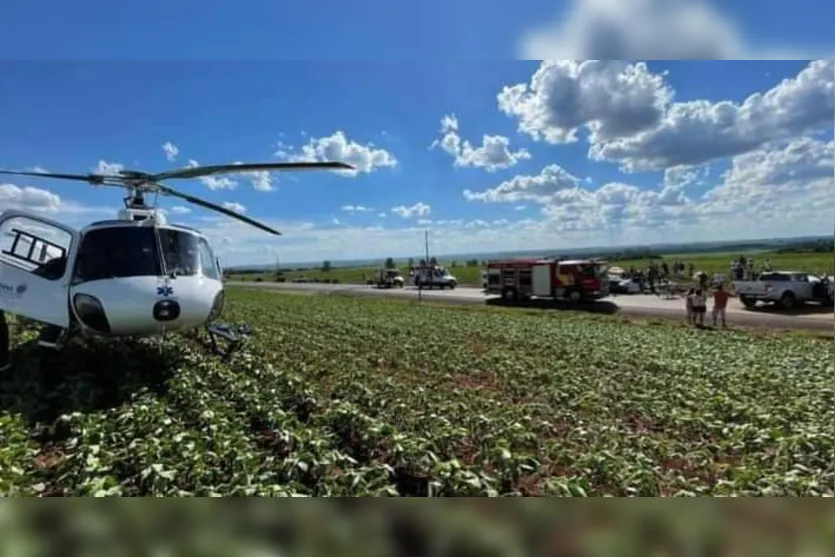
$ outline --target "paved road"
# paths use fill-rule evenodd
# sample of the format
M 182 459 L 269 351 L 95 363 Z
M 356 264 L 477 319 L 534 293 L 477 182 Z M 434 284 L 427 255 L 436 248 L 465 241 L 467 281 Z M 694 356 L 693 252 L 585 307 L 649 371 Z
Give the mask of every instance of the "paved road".
M 736 299 L 731 299 L 727 311 L 729 325 L 778 329 L 789 329 L 834 332 L 835 328 L 832 309 L 824 309 L 814 304 L 790 314 L 770 308 L 745 309 Z M 621 295 L 608 297 L 584 309 L 597 313 L 617 313 L 642 317 L 670 318 L 684 321 L 684 302 L 681 298 L 669 300 L 652 295 Z M 418 290 L 410 287 L 403 289 L 378 289 L 370 286 L 305 283 L 281 283 L 228 281 L 226 285 L 315 294 L 339 294 L 374 297 L 390 297 L 418 299 Z M 423 290 L 422 299 L 440 303 L 461 304 L 497 304 L 501 301 L 494 297 L 486 297 L 479 288 L 461 287 L 454 290 Z M 553 307 L 553 302 L 534 301 L 524 305 L 531 307 Z

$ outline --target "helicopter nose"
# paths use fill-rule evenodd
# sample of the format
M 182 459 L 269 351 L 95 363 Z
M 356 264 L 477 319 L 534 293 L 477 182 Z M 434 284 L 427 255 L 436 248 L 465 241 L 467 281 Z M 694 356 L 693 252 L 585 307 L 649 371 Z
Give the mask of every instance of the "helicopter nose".
M 181 315 L 181 308 L 179 303 L 174 300 L 167 299 L 165 300 L 161 300 L 155 303 L 152 310 L 153 317 L 156 321 L 165 323 L 176 320 Z

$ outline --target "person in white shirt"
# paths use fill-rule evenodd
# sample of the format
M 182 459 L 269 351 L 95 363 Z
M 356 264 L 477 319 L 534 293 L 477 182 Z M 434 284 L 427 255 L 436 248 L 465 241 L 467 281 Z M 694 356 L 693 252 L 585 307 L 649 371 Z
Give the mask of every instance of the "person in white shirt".
M 686 310 L 687 320 L 688 324 L 694 324 L 693 301 L 695 293 L 695 288 L 690 288 L 686 296 Z
M 692 306 L 694 321 L 695 324 L 700 327 L 704 325 L 704 320 L 706 312 L 706 300 L 705 291 L 701 288 L 696 290 L 693 296 Z

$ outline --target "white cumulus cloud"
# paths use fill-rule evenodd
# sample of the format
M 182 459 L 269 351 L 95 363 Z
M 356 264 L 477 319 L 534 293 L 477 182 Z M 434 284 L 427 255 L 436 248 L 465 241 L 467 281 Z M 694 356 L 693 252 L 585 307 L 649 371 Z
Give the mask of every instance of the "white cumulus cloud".
M 198 178 L 199 181 L 211 190 L 233 190 L 238 186 L 238 182 L 228 174 L 217 175 L 203 176 Z M 196 167 L 201 166 L 199 162 L 193 159 L 189 159 L 187 165 L 189 167 Z
M 757 149 L 772 142 L 831 129 L 835 115 L 835 62 L 828 60 L 813 61 L 793 78 L 784 80 L 766 92 L 752 94 L 740 102 L 698 100 L 673 103 L 674 92 L 664 74 L 653 73 L 644 62 L 595 61 L 568 61 L 543 62 L 528 82 L 505 87 L 498 95 L 498 104 L 501 111 L 517 120 L 519 131 L 535 140 L 557 145 L 579 141 L 581 130 L 588 130 L 589 155 L 593 160 L 616 163 L 629 172 L 697 166 Z
M 657 170 L 680 165 L 697 165 L 717 159 L 738 155 L 776 141 L 825 130 L 831 127 L 835 118 L 835 62 L 830 60 L 812 62 L 794 78 L 785 80 L 766 92 L 753 94 L 740 103 L 729 102 L 692 101 L 671 104 L 656 125 L 639 131 L 634 135 L 596 142 L 591 146 L 590 155 L 596 160 L 619 163 L 627 170 Z
M 517 119 L 519 131 L 536 140 L 543 140 L 552 144 L 572 143 L 578 139 L 578 130 L 588 127 L 596 141 L 632 135 L 655 126 L 660 122 L 672 97 L 672 91 L 662 76 L 652 73 L 645 63 L 630 63 L 614 60 L 565 61 L 544 61 L 528 82 L 504 87 L 497 97 L 499 110 Z
M 162 148 L 168 161 L 175 161 L 180 151 L 178 147 L 169 141 L 162 145 Z
M 431 212 L 431 207 L 423 202 L 418 202 L 411 206 L 400 205 L 392 208 L 391 212 L 405 219 L 428 216 Z
M 244 205 L 236 202 L 224 202 L 223 207 L 229 210 L 239 213 L 245 213 L 247 209 Z
M 345 212 L 354 213 L 373 212 L 375 209 L 360 205 L 342 205 L 341 210 Z
M 453 114 L 443 116 L 441 123 L 441 138 L 432 142 L 430 149 L 438 147 L 453 157 L 455 166 L 481 168 L 491 172 L 511 167 L 523 160 L 528 160 L 531 156 L 526 149 L 511 150 L 509 138 L 499 135 L 483 135 L 481 146 L 475 147 L 467 140 L 463 139 L 458 133 L 459 123 L 457 117 Z
M 385 149 L 377 147 L 373 143 L 363 144 L 350 140 L 343 131 L 337 131 L 329 136 L 309 139 L 308 143 L 297 149 L 282 143 L 275 156 L 289 160 L 298 161 L 329 161 L 344 162 L 353 166 L 355 170 L 337 171 L 341 175 L 353 177 L 361 173 L 370 173 L 381 168 L 393 168 L 397 166 L 398 162 L 394 155 Z
M 112 162 L 108 162 L 104 160 L 99 160 L 96 166 L 92 169 L 93 173 L 103 175 L 116 175 L 125 168 L 123 164 L 119 163 Z

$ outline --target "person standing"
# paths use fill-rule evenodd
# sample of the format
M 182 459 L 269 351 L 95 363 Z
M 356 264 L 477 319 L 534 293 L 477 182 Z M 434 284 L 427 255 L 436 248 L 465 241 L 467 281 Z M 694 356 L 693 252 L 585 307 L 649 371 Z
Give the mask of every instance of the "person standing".
M 713 325 L 717 327 L 717 321 L 721 322 L 721 327 L 726 328 L 726 311 L 727 305 L 730 295 L 720 283 L 714 292 L 713 297 L 714 302 L 712 311 Z
M 700 327 L 704 325 L 704 319 L 706 311 L 706 299 L 705 292 L 702 288 L 698 288 L 693 296 L 693 309 L 694 323 Z
M 686 298 L 686 308 L 687 320 L 688 324 L 694 324 L 693 300 L 695 293 L 695 288 L 690 288 L 687 293 Z

